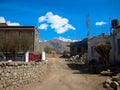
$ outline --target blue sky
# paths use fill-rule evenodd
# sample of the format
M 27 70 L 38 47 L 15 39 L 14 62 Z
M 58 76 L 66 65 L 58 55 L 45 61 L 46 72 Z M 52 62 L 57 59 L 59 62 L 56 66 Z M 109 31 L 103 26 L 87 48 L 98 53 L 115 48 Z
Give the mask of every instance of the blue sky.
M 74 40 L 80 40 L 86 37 L 87 35 L 88 30 L 86 26 L 86 16 L 89 14 L 90 23 L 91 27 L 91 36 L 96 36 L 102 33 L 103 32 L 107 34 L 109 34 L 110 30 L 110 18 L 113 19 L 119 19 L 120 21 L 120 10 L 119 12 L 120 4 L 120 0 L 0 0 L 0 22 L 4 22 L 4 21 L 8 23 L 8 25 L 23 25 L 21 26 L 29 25 L 33 25 L 37 27 L 39 29 L 40 33 L 40 37 L 41 39 L 44 38 L 45 40 L 49 40 L 53 38 L 60 38 L 58 37 L 68 38 Z

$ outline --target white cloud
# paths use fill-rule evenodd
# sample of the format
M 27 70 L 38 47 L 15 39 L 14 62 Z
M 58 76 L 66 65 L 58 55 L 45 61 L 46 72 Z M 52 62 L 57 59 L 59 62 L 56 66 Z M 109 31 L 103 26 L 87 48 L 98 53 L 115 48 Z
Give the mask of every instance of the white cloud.
M 48 12 L 48 13 L 45 14 L 47 15 L 39 17 L 38 19 L 39 23 L 46 22 L 47 26 L 48 25 L 53 29 L 54 29 L 56 33 L 61 34 L 69 30 L 69 29 L 73 30 L 77 29 L 71 25 L 70 23 L 69 25 L 69 20 L 66 18 L 64 18 L 58 15 L 54 15 L 52 12 Z M 46 27 L 45 29 L 47 29 Z M 41 26 L 41 25 L 40 24 L 40 26 Z
M 20 24 L 16 22 L 7 21 L 8 26 L 20 26 Z
M 49 25 L 45 23 L 43 24 L 42 24 L 37 28 L 47 30 L 48 26 Z
M 107 24 L 106 22 L 102 21 L 98 22 L 96 22 L 96 26 L 101 26 Z
M 46 17 L 44 16 L 42 16 L 38 18 L 38 22 L 40 22 L 40 23 L 45 21 L 46 19 Z
M 8 26 L 19 26 L 21 25 L 17 22 L 6 21 L 4 17 L 2 16 L 0 16 L 0 23 L 7 23 Z
M 65 42 L 74 42 L 79 40 L 74 40 L 67 38 L 61 37 L 56 38 L 58 39 Z
M 39 42 L 46 42 L 49 40 L 45 40 L 43 41 L 44 40 L 39 40 Z
M 5 23 L 6 22 L 4 17 L 2 16 L 0 16 L 0 23 Z

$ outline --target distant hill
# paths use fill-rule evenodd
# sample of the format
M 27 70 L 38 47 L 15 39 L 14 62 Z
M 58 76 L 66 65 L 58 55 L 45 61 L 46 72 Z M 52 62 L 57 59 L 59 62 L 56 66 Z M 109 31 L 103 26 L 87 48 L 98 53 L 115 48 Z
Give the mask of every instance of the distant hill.
M 66 46 L 70 44 L 70 42 L 66 42 L 58 39 L 53 39 L 47 42 L 46 43 L 45 45 L 49 46 L 51 49 L 57 52 L 64 52 L 62 51 L 67 50 L 68 52 L 69 48 L 69 47 Z
M 69 51 L 69 47 L 66 46 L 70 44 L 70 42 L 69 41 L 65 41 L 58 39 L 53 39 L 45 42 L 44 41 L 44 46 L 47 46 L 51 48 L 51 50 L 58 52 L 62 52 L 66 50 Z M 42 44 L 42 42 L 39 43 Z

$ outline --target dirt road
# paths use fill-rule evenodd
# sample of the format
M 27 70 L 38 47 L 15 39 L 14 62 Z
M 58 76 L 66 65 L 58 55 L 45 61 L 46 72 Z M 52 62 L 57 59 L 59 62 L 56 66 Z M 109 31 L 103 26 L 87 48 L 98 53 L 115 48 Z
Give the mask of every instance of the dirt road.
M 46 76 L 42 82 L 38 83 L 38 82 L 33 84 L 33 83 L 20 88 L 18 89 L 21 90 L 104 90 L 103 86 L 102 88 L 102 83 L 106 78 L 107 77 L 103 77 L 98 75 L 93 75 L 82 73 L 81 73 L 79 69 L 80 67 L 80 66 L 75 64 L 69 63 L 59 58 L 50 58 L 48 62 L 50 66 L 49 69 L 49 75 Z

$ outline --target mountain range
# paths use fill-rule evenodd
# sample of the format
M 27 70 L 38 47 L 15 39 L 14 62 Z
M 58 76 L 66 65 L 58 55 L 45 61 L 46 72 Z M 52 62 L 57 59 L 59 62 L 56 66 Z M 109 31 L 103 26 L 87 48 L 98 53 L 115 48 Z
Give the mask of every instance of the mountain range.
M 60 52 L 61 53 L 65 51 L 69 51 L 71 49 L 67 46 L 73 41 L 67 40 L 65 40 L 61 38 L 57 38 L 47 41 L 44 42 L 44 47 L 48 47 L 53 51 Z M 43 42 L 40 42 L 41 49 L 43 46 Z
M 50 40 L 44 43 L 45 46 L 49 46 L 51 49 L 52 50 L 58 52 L 62 52 L 66 50 L 67 51 L 69 51 L 69 47 L 67 46 L 71 43 L 69 41 L 65 41 L 58 39 L 54 39 Z

